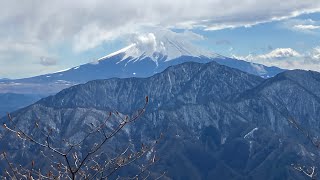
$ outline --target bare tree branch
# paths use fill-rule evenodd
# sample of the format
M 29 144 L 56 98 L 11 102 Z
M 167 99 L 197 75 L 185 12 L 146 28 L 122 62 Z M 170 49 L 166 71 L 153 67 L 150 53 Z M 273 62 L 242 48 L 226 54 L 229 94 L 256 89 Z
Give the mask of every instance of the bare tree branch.
M 46 167 L 47 172 L 43 173 L 41 169 L 35 170 L 35 163 L 33 160 L 30 168 L 19 166 L 19 168 L 15 168 L 4 152 L 3 155 L 9 167 L 4 177 L 19 179 L 22 178 L 32 179 L 36 178 L 41 179 L 49 179 L 60 178 L 73 179 L 77 178 L 90 179 L 96 179 L 99 175 L 101 179 L 105 179 L 111 177 L 120 169 L 131 164 L 145 155 L 149 152 L 153 152 L 153 150 L 158 143 L 161 137 L 148 146 L 142 145 L 140 150 L 136 152 L 129 152 L 130 144 L 120 153 L 114 158 L 103 160 L 98 157 L 103 154 L 98 154 L 102 148 L 109 140 L 117 135 L 124 127 L 140 118 L 144 113 L 147 105 L 149 101 L 148 97 L 146 97 L 144 106 L 131 116 L 126 115 L 122 115 L 117 111 L 114 113 L 110 112 L 105 120 L 96 125 L 92 124 L 91 129 L 88 133 L 86 133 L 80 141 L 73 143 L 70 142 L 66 139 L 62 139 L 66 146 L 67 147 L 60 148 L 56 148 L 57 144 L 61 144 L 63 142 L 56 142 L 53 136 L 53 129 L 49 127 L 47 128 L 41 126 L 39 118 L 38 117 L 34 124 L 33 132 L 39 132 L 41 139 L 36 138 L 35 134 L 31 133 L 29 134 L 17 126 L 9 113 L 7 116 L 10 122 L 7 124 L 3 124 L 3 126 L 7 132 L 14 134 L 20 139 L 30 142 L 44 149 L 40 154 L 50 163 L 50 167 Z M 150 172 L 148 172 L 148 168 L 158 161 L 154 153 L 153 156 L 145 166 L 144 165 L 140 166 L 140 170 L 138 174 L 130 178 L 139 177 L 146 179 L 150 176 Z M 91 137 L 100 139 L 100 142 L 91 142 L 87 144 L 89 151 L 83 155 L 83 145 L 90 140 Z M 113 128 L 107 125 L 112 116 L 121 121 Z M 147 173 L 146 176 L 142 174 Z

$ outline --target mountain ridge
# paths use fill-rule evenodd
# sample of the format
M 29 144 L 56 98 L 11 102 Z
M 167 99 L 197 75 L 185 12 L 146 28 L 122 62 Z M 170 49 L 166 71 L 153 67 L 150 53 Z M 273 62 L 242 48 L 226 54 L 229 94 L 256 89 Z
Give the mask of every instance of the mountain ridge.
M 229 67 L 222 65 L 217 64 L 219 63 L 214 62 L 210 62 L 205 64 L 193 62 L 187 62 L 181 64 L 177 66 L 173 66 L 169 67 L 165 70 L 150 77 L 146 78 L 138 78 L 134 77 L 130 78 L 114 78 L 103 80 L 96 80 L 88 82 L 85 84 L 77 85 L 73 87 L 63 90 L 55 96 L 51 96 L 48 98 L 42 100 L 43 103 L 46 99 L 50 99 L 52 97 L 60 97 L 60 95 L 66 94 L 74 89 L 80 90 L 84 87 L 89 87 L 93 84 L 100 83 L 109 83 L 113 87 L 117 87 L 119 88 L 123 86 L 121 83 L 124 82 L 134 82 L 143 87 L 148 86 L 148 82 L 150 85 L 154 81 L 160 81 L 157 79 L 161 78 L 168 79 L 169 85 L 167 83 L 163 83 L 163 89 L 168 89 L 164 91 L 162 90 L 158 90 L 164 94 L 181 95 L 183 91 L 190 89 L 184 87 L 184 88 L 176 90 L 176 86 L 180 86 L 182 84 L 174 84 L 175 80 L 170 77 L 170 74 L 172 77 L 177 76 L 173 74 L 183 74 L 185 71 L 187 76 L 180 75 L 180 77 L 183 81 L 180 80 L 179 83 L 183 83 L 183 86 L 190 86 L 188 83 L 193 80 L 190 78 L 197 79 L 201 79 L 205 78 L 208 83 L 211 81 L 220 81 L 218 77 L 223 77 L 228 74 L 215 72 L 216 76 L 208 76 L 213 79 L 209 79 L 201 74 L 199 78 L 199 74 L 197 73 L 205 72 L 206 68 L 211 69 L 215 69 L 223 72 L 225 68 L 230 69 Z M 236 69 L 232 69 L 235 73 L 242 78 L 246 77 L 251 78 L 249 82 L 253 82 L 257 83 L 262 81 L 263 79 L 238 70 Z M 235 82 L 225 85 L 230 86 L 234 86 L 238 85 L 240 87 L 247 82 L 243 81 L 243 84 L 239 84 L 238 82 Z M 54 102 L 60 102 L 60 100 L 53 99 L 49 104 L 54 104 Z M 193 89 L 196 88 L 202 89 L 201 85 L 197 85 L 197 87 L 192 87 Z M 216 95 L 220 93 L 212 92 L 211 93 Z M 112 84 L 119 81 L 119 84 Z M 104 93 L 107 94 L 107 92 L 105 89 Z M 74 99 L 74 97 L 71 97 L 70 100 Z M 82 98 L 85 96 L 78 96 Z M 212 71 L 207 73 L 213 73 Z M 146 83 L 140 83 L 144 81 Z M 194 70 L 191 68 L 195 68 Z M 253 85 L 250 86 L 253 87 Z
M 291 116 L 295 118 L 313 133 L 317 134 L 316 130 L 320 123 L 316 120 L 320 112 L 320 103 L 300 88 L 296 88 L 290 80 L 285 83 L 281 81 L 272 88 L 263 92 L 270 93 L 269 99 L 254 94 L 250 99 L 246 98 L 236 102 L 227 101 L 228 97 L 247 92 L 268 80 L 225 66 L 212 62 L 205 64 L 189 62 L 170 67 L 163 72 L 148 78 L 137 78 L 101 80 L 91 81 L 85 84 L 72 87 L 12 114 L 17 124 L 27 131 L 36 119 L 40 119 L 38 123 L 50 125 L 56 132 L 62 132 L 64 136 L 73 139 L 82 135 L 78 130 L 85 129 L 92 123 L 103 120 L 109 112 L 116 110 L 124 114 L 131 112 L 142 104 L 145 96 L 149 95 L 149 104 L 143 117 L 124 132 L 122 134 L 137 143 L 146 142 L 163 132 L 166 136 L 158 150 L 161 160 L 158 168 L 165 166 L 171 167 L 168 171 L 168 177 L 175 179 L 209 179 L 214 176 L 218 179 L 234 178 L 245 179 L 293 179 L 305 179 L 301 175 L 290 168 L 292 163 L 301 162 L 314 163 L 311 154 L 316 152 L 289 123 L 283 107 L 287 109 Z M 0 146 L 1 150 L 11 146 L 20 147 L 18 142 L 12 140 L 8 145 Z M 25 155 L 19 158 L 29 159 L 28 145 L 23 148 Z M 311 76 L 302 76 L 306 82 Z M 54 138 L 61 139 L 60 135 L 56 134 Z M 239 153 L 233 153 L 236 146 Z M 10 140 L 5 138 L 2 144 Z M 304 156 L 298 153 L 305 151 Z M 305 88 L 314 88 L 310 85 Z M 292 105 L 287 104 L 288 99 Z M 304 112 L 309 112 L 308 117 Z M 186 167 L 191 170 L 186 172 Z M 308 121 L 303 120 L 307 117 Z

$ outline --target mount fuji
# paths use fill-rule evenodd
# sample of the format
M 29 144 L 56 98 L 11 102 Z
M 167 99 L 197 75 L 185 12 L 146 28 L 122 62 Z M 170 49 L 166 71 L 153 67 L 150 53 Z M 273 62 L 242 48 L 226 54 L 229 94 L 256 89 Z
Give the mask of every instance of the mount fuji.
M 53 94 L 65 88 L 78 84 L 87 82 L 91 80 L 101 79 L 116 78 L 141 77 L 148 77 L 160 72 L 170 66 L 192 61 L 193 62 L 206 63 L 212 61 L 256 75 L 266 78 L 274 76 L 284 70 L 274 67 L 267 67 L 263 65 L 257 64 L 235 59 L 229 58 L 197 48 L 187 40 L 181 37 L 177 37 L 173 32 L 163 32 L 156 34 L 150 33 L 146 35 L 137 37 L 132 44 L 120 50 L 103 57 L 93 62 L 85 64 L 65 70 L 53 73 L 28 78 L 12 80 L 0 80 L 0 93 L 42 94 Z

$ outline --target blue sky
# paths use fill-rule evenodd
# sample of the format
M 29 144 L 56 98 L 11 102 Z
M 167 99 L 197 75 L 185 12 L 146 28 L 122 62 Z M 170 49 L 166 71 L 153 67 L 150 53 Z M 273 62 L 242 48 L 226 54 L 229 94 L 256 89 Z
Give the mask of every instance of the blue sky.
M 312 13 L 314 14 L 303 15 L 285 20 L 266 23 L 259 24 L 251 27 L 242 27 L 231 29 L 226 29 L 215 31 L 209 31 L 195 30 L 195 32 L 200 34 L 206 37 L 206 40 L 202 42 L 202 46 L 210 48 L 210 50 L 215 51 L 221 54 L 228 56 L 235 54 L 244 56 L 250 53 L 267 53 L 270 49 L 281 48 L 290 48 L 295 49 L 302 52 L 307 51 L 314 47 L 318 46 L 320 42 L 320 28 L 316 29 L 311 32 L 307 30 L 298 30 L 291 27 L 286 23 L 296 20 L 300 20 L 303 21 L 307 19 L 312 19 L 320 24 L 320 13 Z M 230 48 L 234 49 L 230 52 Z
M 20 78 L 53 72 L 93 61 L 130 44 L 134 36 L 149 33 L 158 28 L 188 34 L 193 37 L 185 37 L 203 48 L 225 56 L 238 58 L 271 66 L 277 66 L 289 69 L 308 69 L 320 71 L 320 0 L 311 0 L 307 1 L 295 0 L 284 2 L 277 0 L 243 0 L 240 4 L 238 0 L 200 0 L 196 1 L 188 0 L 164 1 L 142 0 L 131 1 L 127 0 L 121 0 L 117 1 L 107 0 L 48 1 L 34 0 L 23 2 L 17 0 L 7 1 L 0 0 L 0 78 Z

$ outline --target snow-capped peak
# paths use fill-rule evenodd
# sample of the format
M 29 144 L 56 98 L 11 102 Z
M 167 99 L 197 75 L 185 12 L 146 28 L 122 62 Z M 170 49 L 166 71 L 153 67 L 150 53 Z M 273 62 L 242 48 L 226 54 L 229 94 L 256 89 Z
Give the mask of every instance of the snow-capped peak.
M 159 61 L 169 61 L 177 58 L 183 56 L 188 56 L 199 57 L 203 56 L 211 58 L 219 56 L 219 55 L 201 49 L 193 45 L 190 41 L 190 39 L 186 38 L 186 33 L 177 33 L 170 31 L 160 31 L 156 33 L 149 33 L 141 35 L 137 35 L 133 40 L 134 42 L 128 46 L 120 50 L 103 57 L 98 60 L 98 61 L 107 59 L 120 54 L 125 54 L 121 60 L 121 61 L 131 57 L 131 61 L 136 61 L 144 59 L 148 57 L 153 60 L 157 65 Z

